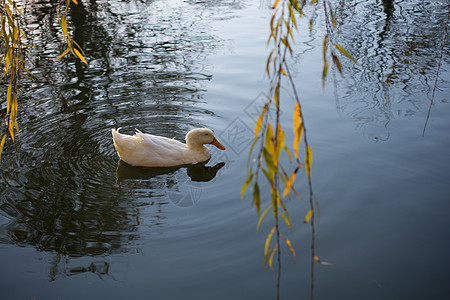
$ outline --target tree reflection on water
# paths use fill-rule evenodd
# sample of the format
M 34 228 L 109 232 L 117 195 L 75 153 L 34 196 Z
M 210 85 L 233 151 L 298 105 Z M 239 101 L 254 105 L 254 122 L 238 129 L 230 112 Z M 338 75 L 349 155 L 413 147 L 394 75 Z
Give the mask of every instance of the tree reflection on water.
M 445 4 L 434 1 L 383 1 L 379 3 L 365 1 L 344 10 L 343 23 L 340 35 L 340 39 L 345 48 L 350 49 L 361 65 L 357 66 L 347 63 L 347 69 L 344 80 L 337 80 L 337 109 L 354 120 L 358 129 L 363 131 L 369 138 L 375 141 L 381 141 L 389 139 L 390 133 L 389 124 L 392 119 L 408 118 L 428 108 L 440 53 L 440 45 L 442 41 L 447 11 Z M 438 84 L 444 85 L 446 78 L 440 78 Z M 347 6 L 353 6 L 353 3 L 347 3 Z M 444 52 L 449 53 L 448 46 Z M 446 61 L 450 56 L 444 55 Z

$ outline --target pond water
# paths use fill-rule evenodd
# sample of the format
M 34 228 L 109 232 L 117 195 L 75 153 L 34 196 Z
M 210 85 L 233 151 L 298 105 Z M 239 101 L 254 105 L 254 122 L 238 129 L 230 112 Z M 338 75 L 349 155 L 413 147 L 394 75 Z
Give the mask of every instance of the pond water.
M 240 190 L 247 176 L 246 167 L 255 119 L 268 91 L 268 79 L 264 76 L 270 9 L 267 1 L 162 1 L 96 1 L 72 6 L 73 38 L 83 46 L 89 66 L 69 57 L 56 61 L 61 49 L 55 6 L 47 1 L 30 1 L 23 7 L 30 43 L 36 46 L 28 54 L 68 99 L 71 108 L 61 114 L 59 96 L 34 67 L 37 80 L 24 82 L 19 110 L 20 141 L 5 148 L 0 173 L 0 299 L 268 299 L 276 299 L 277 272 L 264 268 L 264 241 L 273 223 L 268 216 L 257 234 L 256 229 L 258 218 L 249 193 L 240 201 Z M 443 299 L 450 294 L 450 233 L 450 167 L 449 42 L 445 42 L 443 59 L 430 119 L 424 137 L 422 133 L 433 89 L 447 12 L 445 1 L 347 1 L 342 10 L 344 23 L 337 36 L 341 44 L 359 61 L 357 65 L 343 59 L 344 75 L 330 73 L 326 89 L 322 89 L 322 40 L 321 11 L 310 35 L 306 20 L 300 24 L 292 65 L 305 116 L 309 142 L 313 150 L 313 187 L 321 213 L 316 226 L 316 255 L 335 266 L 315 266 L 315 299 Z M 133 168 L 119 161 L 111 139 L 111 128 L 122 127 L 122 132 L 131 134 L 135 129 L 182 140 L 189 129 L 204 126 L 213 129 L 227 151 L 212 150 L 212 159 L 204 166 L 161 169 Z M 282 248 L 280 299 L 306 299 L 310 292 L 310 256 L 311 228 L 302 221 L 308 209 L 306 176 L 298 177 L 296 187 L 304 199 L 285 199 L 295 229 L 281 228 L 283 234 L 290 239 L 297 254 L 295 262 L 286 247 Z M 281 107 L 284 128 L 290 133 L 292 102 L 287 94 Z M 263 195 L 264 207 L 270 196 Z

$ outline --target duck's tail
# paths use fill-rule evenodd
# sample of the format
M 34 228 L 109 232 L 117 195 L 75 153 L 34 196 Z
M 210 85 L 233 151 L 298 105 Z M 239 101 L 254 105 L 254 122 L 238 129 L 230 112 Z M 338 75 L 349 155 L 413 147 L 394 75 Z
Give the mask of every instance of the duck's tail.
M 122 134 L 119 133 L 119 131 L 121 128 L 120 126 L 118 129 L 112 128 L 111 133 L 112 131 L 113 142 L 115 147 L 120 157 L 120 148 L 119 144 L 122 137 Z

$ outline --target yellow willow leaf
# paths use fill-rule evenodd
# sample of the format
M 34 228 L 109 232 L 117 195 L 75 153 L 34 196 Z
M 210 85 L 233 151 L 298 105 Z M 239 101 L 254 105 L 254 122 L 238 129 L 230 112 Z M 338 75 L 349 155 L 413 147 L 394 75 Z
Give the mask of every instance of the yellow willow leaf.
M 333 28 L 334 27 L 336 27 L 336 20 L 332 9 L 330 5 L 330 9 L 329 10 L 331 18 Z
M 322 82 L 324 88 L 325 85 L 325 79 L 326 79 L 329 67 L 329 65 L 327 61 L 326 63 L 324 63 L 323 71 L 322 76 Z
M 18 126 L 16 118 L 14 118 L 13 121 L 13 123 L 16 129 L 17 135 L 18 133 L 18 137 L 20 140 L 20 137 L 19 126 Z
M 290 164 L 291 162 L 292 164 L 292 158 L 289 150 L 287 146 L 285 144 L 283 148 L 284 149 L 288 156 Z
M 305 217 L 304 222 L 304 223 L 308 223 L 313 215 L 313 211 L 314 213 L 313 209 L 310 209 Z
M 262 169 L 262 170 L 268 180 L 271 185 L 272 188 L 273 185 L 273 177 L 267 169 L 263 168 Z M 266 151 L 264 149 L 264 155 Z M 272 166 L 273 168 L 273 163 Z
M 78 5 L 78 1 L 76 0 L 72 0 L 72 2 L 76 4 L 77 5 Z
M 19 30 L 21 35 L 25 37 L 26 38 L 27 38 L 26 34 L 20 29 Z M 23 44 L 23 43 L 22 42 L 22 44 Z
M 0 144 L 0 159 L 1 157 L 2 152 L 6 139 L 6 134 L 4 134 Z
M 303 127 L 301 115 L 300 106 L 298 102 L 296 102 L 295 106 L 293 119 L 294 125 L 294 140 L 293 144 L 294 154 L 297 160 L 298 160 L 298 155 L 299 145 L 302 135 L 303 131 Z
M 277 156 L 279 156 L 281 151 L 285 146 L 285 142 L 284 144 L 285 139 L 285 135 L 280 122 L 279 124 L 278 122 L 277 127 L 277 141 L 276 150 Z
M 265 242 L 265 247 L 264 252 L 265 256 L 265 260 L 267 260 L 268 253 L 269 247 L 270 242 L 273 234 L 274 234 L 275 228 L 274 226 L 268 235 Z
M 68 34 L 68 32 L 66 20 L 65 16 L 63 15 L 60 21 L 60 23 L 63 33 L 64 36 L 67 36 Z
M 270 78 L 270 63 L 272 60 L 272 56 L 274 52 L 274 51 L 273 49 L 270 53 L 266 63 L 266 72 L 268 77 Z
M 254 186 L 253 199 L 256 210 L 258 215 L 260 214 L 260 192 L 258 184 L 258 182 L 256 182 Z
M 17 96 L 18 95 L 14 94 L 13 99 L 11 103 L 11 113 L 10 115 L 11 119 L 15 120 L 16 119 L 17 111 Z
M 244 193 L 248 186 L 252 180 L 253 177 L 252 170 L 250 170 L 249 173 L 248 177 L 243 186 L 241 190 L 240 198 L 242 199 L 244 195 Z
M 335 266 L 333 263 L 321 261 L 318 256 L 314 256 L 314 260 L 316 260 L 319 264 L 324 265 L 331 266 Z
M 270 154 L 272 155 L 275 153 L 275 149 L 273 139 L 274 135 L 273 134 L 273 129 L 270 123 L 268 123 L 266 132 L 265 147 Z
M 80 45 L 74 40 L 71 41 L 76 45 L 74 46 L 78 47 L 79 50 L 83 55 L 84 53 Z
M 342 75 L 342 66 L 339 59 L 338 58 L 334 53 L 331 53 L 334 65 L 336 66 L 340 74 L 341 73 Z
M 81 60 L 87 65 L 88 64 L 87 62 L 82 55 L 77 49 L 73 48 L 73 50 L 76 56 Z
M 295 180 L 296 176 L 297 173 L 300 167 L 301 166 L 297 166 L 293 172 L 292 173 L 286 185 L 285 184 L 285 189 L 282 195 L 282 199 L 283 198 L 288 194 L 289 194 L 291 188 Z
M 279 197 L 278 190 L 272 188 L 272 206 L 275 223 L 279 222 L 278 221 L 278 201 Z
M 12 83 L 11 81 L 7 89 L 7 115 L 10 112 L 11 102 L 12 87 L 13 87 Z
M 8 50 L 5 57 L 5 73 L 7 73 L 9 69 L 11 60 L 12 59 L 11 56 L 12 51 L 10 51 Z M 12 48 L 9 49 L 12 50 Z
M 8 121 L 8 125 L 9 133 L 13 142 L 14 142 L 14 138 L 13 125 L 9 119 Z
M 268 106 L 268 103 L 266 103 L 263 108 L 262 112 L 257 121 L 255 125 L 255 131 L 254 129 L 255 138 L 257 137 L 259 132 L 260 132 L 262 125 L 263 120 Z
M 296 254 L 291 244 L 290 240 L 286 238 L 285 240 L 287 245 L 293 256 L 295 262 L 296 256 Z
M 66 49 L 56 60 L 58 60 L 64 56 L 68 53 L 69 53 L 71 49 L 70 48 L 70 47 Z
M 276 0 L 272 7 L 272 9 L 276 8 L 279 2 L 279 0 Z
M 312 157 L 312 151 L 310 146 L 308 144 L 306 148 L 305 160 L 305 164 L 306 170 L 308 177 L 311 177 L 311 173 Z
M 13 15 L 8 5 L 6 4 L 5 3 L 5 8 L 8 14 L 12 19 L 13 17 Z
M 72 0 L 67 0 L 66 5 L 66 7 L 64 13 L 67 13 L 67 11 L 69 7 L 70 1 Z
M 280 84 L 279 81 L 276 87 L 275 86 L 274 95 L 275 105 L 277 109 L 279 106 L 279 94 L 280 88 Z
M 334 43 L 334 46 L 344 55 L 350 59 L 357 64 L 359 63 L 346 51 L 343 47 L 336 43 Z
M 19 31 L 18 27 L 13 27 L 13 40 L 16 41 L 17 41 L 17 40 L 19 36 Z
M 268 206 L 264 211 L 259 218 L 257 225 L 257 231 L 259 231 L 259 228 L 262 221 L 264 217 L 269 210 L 272 206 Z
M 283 201 L 280 199 L 279 198 L 279 203 L 283 209 L 285 213 L 285 215 L 287 218 L 289 224 L 288 224 L 291 230 L 292 230 L 292 228 L 290 224 L 292 224 L 292 222 L 289 214 L 285 206 Z
M 327 33 L 324 37 L 323 44 L 323 59 L 325 65 L 327 62 L 327 57 L 328 41 L 328 35 Z
M 279 171 L 278 173 L 284 184 L 285 186 L 287 183 L 287 177 L 288 177 L 283 167 L 280 165 Z
M 290 16 L 290 17 L 296 30 L 298 29 L 298 28 L 294 12 L 294 8 L 293 10 L 292 7 L 290 3 L 289 2 L 287 3 L 288 5 Z
M 273 261 L 274 253 L 275 255 L 277 248 L 278 250 L 278 245 L 276 245 L 273 249 L 269 259 L 269 265 L 272 270 L 274 270 L 273 265 Z
M 279 213 L 282 217 L 288 227 L 292 230 L 292 226 L 290 220 L 291 219 L 288 219 L 280 210 Z
M 270 26 L 271 32 L 270 36 L 271 36 L 275 37 L 274 32 L 274 22 L 276 15 L 277 10 L 276 9 L 272 15 L 270 22 Z

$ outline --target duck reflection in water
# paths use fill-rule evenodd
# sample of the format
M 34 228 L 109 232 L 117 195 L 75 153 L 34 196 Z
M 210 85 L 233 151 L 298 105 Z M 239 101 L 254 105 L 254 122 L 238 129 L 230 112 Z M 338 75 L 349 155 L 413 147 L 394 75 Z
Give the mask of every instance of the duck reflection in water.
M 150 179 L 160 175 L 170 174 L 175 172 L 183 168 L 187 168 L 187 174 L 191 179 L 192 181 L 201 182 L 207 182 L 213 179 L 221 168 L 225 166 L 225 162 L 220 162 L 213 166 L 206 166 L 207 161 L 200 163 L 192 165 L 185 165 L 173 167 L 140 167 L 132 166 L 128 164 L 121 160 L 119 160 L 118 166 L 116 172 L 117 180 L 120 181 L 126 179 L 142 179 L 140 180 Z

